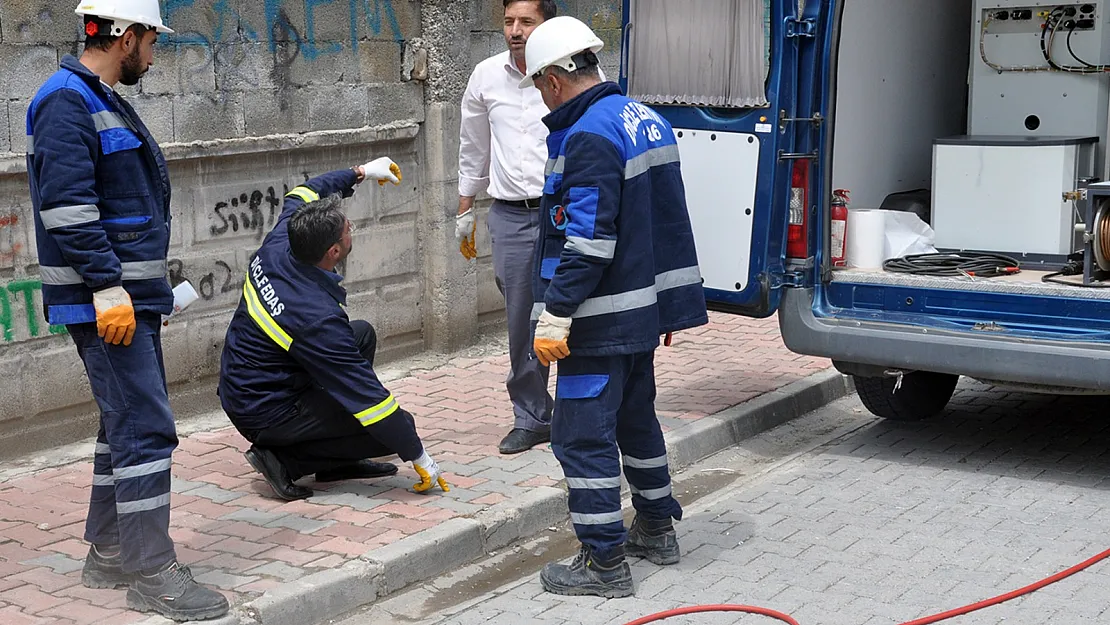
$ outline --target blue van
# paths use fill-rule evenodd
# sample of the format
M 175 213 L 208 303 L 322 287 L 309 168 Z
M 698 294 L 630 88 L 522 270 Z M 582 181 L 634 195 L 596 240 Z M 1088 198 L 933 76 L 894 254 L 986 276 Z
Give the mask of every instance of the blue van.
M 950 399 L 961 375 L 1006 388 L 1049 393 L 1102 393 L 1110 391 L 1110 290 L 1043 280 L 1082 244 L 1082 219 L 1076 219 L 1076 245 L 1053 254 L 997 246 L 1002 229 L 1030 230 L 1018 217 L 978 230 L 947 224 L 945 234 L 978 236 L 976 249 L 1007 252 L 1022 261 L 1022 272 L 1001 278 L 949 277 L 831 266 L 830 257 L 830 206 L 834 189 L 851 189 L 853 207 L 879 208 L 897 197 L 933 197 L 913 209 L 936 219 L 942 207 L 933 188 L 937 147 L 975 139 L 969 129 L 990 122 L 1004 129 L 986 133 L 1006 146 L 1005 158 L 1022 164 L 1030 144 L 1063 145 L 1069 136 L 1096 148 L 1091 171 L 1106 169 L 1107 74 L 1058 76 L 1050 71 L 995 73 L 1009 83 L 970 85 L 981 69 L 1001 68 L 1002 59 L 1027 68 L 1040 62 L 1036 32 L 1053 31 L 1048 50 L 1099 63 L 1105 16 L 1070 34 L 1062 9 L 1019 0 L 711 0 L 692 3 L 669 0 L 624 0 L 620 81 L 627 94 L 650 105 L 674 126 L 682 154 L 684 179 L 710 309 L 754 317 L 778 315 L 782 340 L 795 353 L 829 358 L 838 370 L 853 377 L 860 399 L 876 416 L 913 421 L 940 413 Z M 1022 173 L 1020 166 L 998 185 L 1010 192 L 1044 176 Z M 1065 219 L 1083 211 L 1081 189 L 1062 201 Z M 966 168 L 965 181 L 984 194 L 992 190 L 975 168 Z M 971 225 L 981 206 L 970 202 L 961 208 Z M 1082 120 L 1065 107 L 1096 111 Z M 1098 175 L 1077 175 L 1077 185 L 1097 181 Z

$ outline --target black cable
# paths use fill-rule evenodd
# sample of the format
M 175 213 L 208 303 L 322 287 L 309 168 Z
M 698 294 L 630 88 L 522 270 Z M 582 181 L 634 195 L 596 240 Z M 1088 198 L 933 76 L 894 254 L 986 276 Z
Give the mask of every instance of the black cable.
M 1087 62 L 1076 55 L 1072 49 L 1071 38 L 1076 28 L 1076 24 L 1074 24 L 1069 31 L 1066 39 L 1067 49 L 1072 58 L 1088 68 L 1095 68 L 1096 66 Z
M 933 276 L 954 276 L 991 277 L 1014 274 L 1020 271 L 1018 261 L 1008 256 L 986 252 L 952 252 L 948 253 L 919 254 L 886 260 L 883 264 L 884 270 L 897 273 Z
M 1067 264 L 1059 271 L 1047 274 L 1041 278 L 1043 282 L 1063 285 L 1073 287 L 1096 288 L 1110 288 L 1110 282 L 1099 281 L 1088 284 L 1080 282 L 1059 279 L 1060 276 L 1069 276 L 1082 275 L 1084 272 L 1084 254 L 1081 252 L 1075 254 L 1069 255 Z
M 1064 272 L 1055 272 L 1042 277 L 1043 282 L 1063 285 L 1072 287 L 1095 288 L 1110 288 L 1110 282 L 1094 282 L 1087 284 L 1080 282 L 1064 280 L 1058 278 L 1058 276 L 1067 275 L 1075 275 Z
M 1074 22 L 1067 37 L 1068 50 L 1072 57 L 1083 65 L 1071 65 L 1061 66 L 1052 59 L 1049 46 L 1054 40 L 1056 33 L 1063 23 L 1064 13 L 1064 7 L 1057 7 L 1046 16 L 1044 26 L 1041 31 L 1040 46 L 1043 58 L 1053 70 L 1082 74 L 1099 74 L 1107 70 L 1105 66 L 1092 65 L 1078 58 L 1071 50 L 1070 41 L 1071 36 L 1078 24 Z M 1052 39 L 1046 42 L 1046 38 L 1052 30 Z

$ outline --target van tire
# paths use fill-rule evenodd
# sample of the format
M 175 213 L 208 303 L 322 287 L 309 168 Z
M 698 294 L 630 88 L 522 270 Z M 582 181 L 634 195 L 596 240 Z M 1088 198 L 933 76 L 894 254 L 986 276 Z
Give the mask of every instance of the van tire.
M 900 388 L 895 391 L 898 378 L 894 376 L 872 377 L 852 376 L 857 393 L 865 407 L 874 415 L 896 421 L 917 421 L 929 418 L 938 414 L 946 407 L 952 396 L 959 379 L 958 375 L 918 371 L 904 374 Z

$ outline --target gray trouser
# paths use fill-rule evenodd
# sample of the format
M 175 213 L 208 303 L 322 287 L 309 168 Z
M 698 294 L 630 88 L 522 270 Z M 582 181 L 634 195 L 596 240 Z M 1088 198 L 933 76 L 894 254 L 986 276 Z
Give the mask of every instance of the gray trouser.
M 511 363 L 506 385 L 514 410 L 514 427 L 534 431 L 549 430 L 554 402 L 547 389 L 549 368 L 542 366 L 533 353 L 530 323 L 534 300 L 532 289 L 533 257 L 538 230 L 538 210 L 510 206 L 495 200 L 491 208 L 488 221 L 497 286 L 505 298 Z

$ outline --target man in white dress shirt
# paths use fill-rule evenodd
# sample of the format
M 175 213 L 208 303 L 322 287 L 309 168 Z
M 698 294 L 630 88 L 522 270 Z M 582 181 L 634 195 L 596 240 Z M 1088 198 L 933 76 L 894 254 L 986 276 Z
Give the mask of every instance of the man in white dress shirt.
M 520 453 L 549 440 L 553 400 L 547 390 L 549 369 L 533 356 L 529 325 L 533 302 L 531 283 L 534 246 L 538 230 L 538 209 L 543 188 L 547 150 L 545 142 L 548 132 L 541 119 L 549 112 L 538 90 L 518 88 L 525 71 L 525 43 L 536 26 L 558 14 L 555 0 L 504 0 L 504 34 L 509 50 L 479 63 L 472 73 L 462 101 L 459 164 L 459 203 L 456 233 L 462 254 L 469 260 L 477 256 L 473 241 L 476 228 L 474 197 L 484 188 L 494 200 L 487 219 L 497 284 L 506 301 L 511 366 L 506 385 L 514 410 L 514 427 L 498 446 L 502 454 Z

